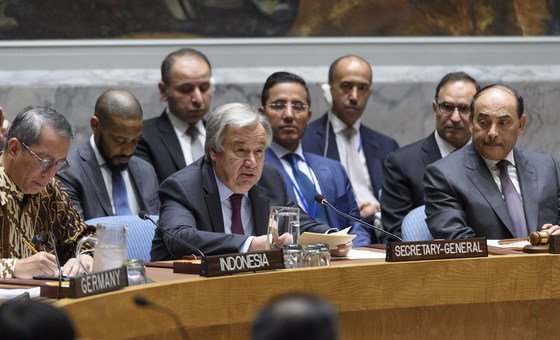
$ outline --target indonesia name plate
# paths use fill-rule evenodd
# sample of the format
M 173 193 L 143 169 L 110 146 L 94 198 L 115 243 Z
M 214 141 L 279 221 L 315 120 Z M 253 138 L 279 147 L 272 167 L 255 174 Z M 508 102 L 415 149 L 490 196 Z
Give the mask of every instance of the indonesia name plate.
M 280 269 L 284 269 L 284 263 L 282 249 L 276 250 L 254 252 L 227 254 L 223 255 L 207 256 L 202 257 L 199 269 L 199 275 L 207 277 L 222 276 L 236 273 L 261 271 L 265 270 Z M 184 262 L 178 261 L 174 263 L 174 272 L 183 273 L 192 273 L 192 269 L 196 267 Z
M 388 262 L 413 261 L 420 260 L 444 259 L 457 258 L 484 257 L 488 256 L 488 251 L 486 238 L 470 238 L 472 239 L 449 240 L 415 241 L 417 242 L 391 242 L 387 245 L 386 260 Z

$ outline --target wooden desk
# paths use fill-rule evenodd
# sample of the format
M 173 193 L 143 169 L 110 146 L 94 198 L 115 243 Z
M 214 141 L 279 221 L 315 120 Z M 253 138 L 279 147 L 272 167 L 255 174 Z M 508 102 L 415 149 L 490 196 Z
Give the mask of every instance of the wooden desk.
M 506 255 L 481 258 L 397 263 L 387 263 L 379 261 L 336 262 L 333 266 L 324 268 L 285 270 L 214 278 L 204 278 L 188 275 L 180 276 L 180 279 L 129 288 L 119 291 L 76 300 L 66 299 L 56 303 L 75 320 L 80 336 L 93 339 L 142 337 L 179 338 L 179 334 L 170 318 L 154 310 L 140 308 L 131 301 L 135 295 L 142 295 L 155 303 L 170 308 L 178 314 L 191 339 L 249 339 L 252 320 L 261 307 L 274 296 L 293 291 L 311 292 L 328 298 L 341 313 L 341 339 L 423 339 L 427 338 L 460 339 L 551 339 L 560 337 L 560 331 L 557 324 L 560 313 L 560 255 L 536 254 L 532 255 Z

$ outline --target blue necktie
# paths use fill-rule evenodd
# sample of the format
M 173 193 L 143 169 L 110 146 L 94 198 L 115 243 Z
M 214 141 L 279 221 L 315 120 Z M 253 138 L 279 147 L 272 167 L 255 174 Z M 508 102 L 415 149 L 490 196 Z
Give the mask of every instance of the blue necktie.
M 115 215 L 132 215 L 129 205 L 127 196 L 127 192 L 122 172 L 118 171 L 112 171 L 113 198 L 115 209 Z
M 317 204 L 314 198 L 318 192 L 315 187 L 314 183 L 303 173 L 299 170 L 298 163 L 299 155 L 292 153 L 290 153 L 283 156 L 286 160 L 287 159 L 292 167 L 292 172 L 300 191 L 307 206 L 306 212 L 314 218 L 318 223 L 328 224 L 327 216 L 326 211 L 324 206 L 320 204 Z M 313 216 L 313 211 L 315 208 L 315 216 Z

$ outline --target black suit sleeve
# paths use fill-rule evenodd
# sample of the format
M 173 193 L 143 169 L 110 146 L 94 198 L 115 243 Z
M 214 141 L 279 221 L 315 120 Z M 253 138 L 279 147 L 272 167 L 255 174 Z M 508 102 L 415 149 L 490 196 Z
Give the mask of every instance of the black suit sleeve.
M 392 152 L 387 158 L 384 165 L 384 173 L 381 200 L 382 218 L 383 226 L 387 231 L 396 235 L 402 237 L 401 225 L 404 218 L 409 211 L 413 209 L 412 188 L 412 184 L 402 170 L 404 169 L 403 165 L 399 163 L 399 158 Z M 423 171 L 423 169 L 418 169 L 418 171 Z

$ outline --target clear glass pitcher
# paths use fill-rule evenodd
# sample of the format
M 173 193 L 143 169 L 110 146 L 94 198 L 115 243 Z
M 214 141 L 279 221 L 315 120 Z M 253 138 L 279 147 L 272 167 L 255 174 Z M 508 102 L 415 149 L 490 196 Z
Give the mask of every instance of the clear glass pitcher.
M 94 242 L 94 259 L 92 272 L 98 272 L 116 268 L 123 266 L 126 261 L 127 247 L 127 233 L 128 227 L 123 224 L 98 224 L 96 230 L 96 236 L 86 236 L 79 241 L 76 248 L 76 257 L 82 269 L 87 273 L 91 273 L 84 266 L 80 260 L 81 249 L 83 244 L 87 242 Z

